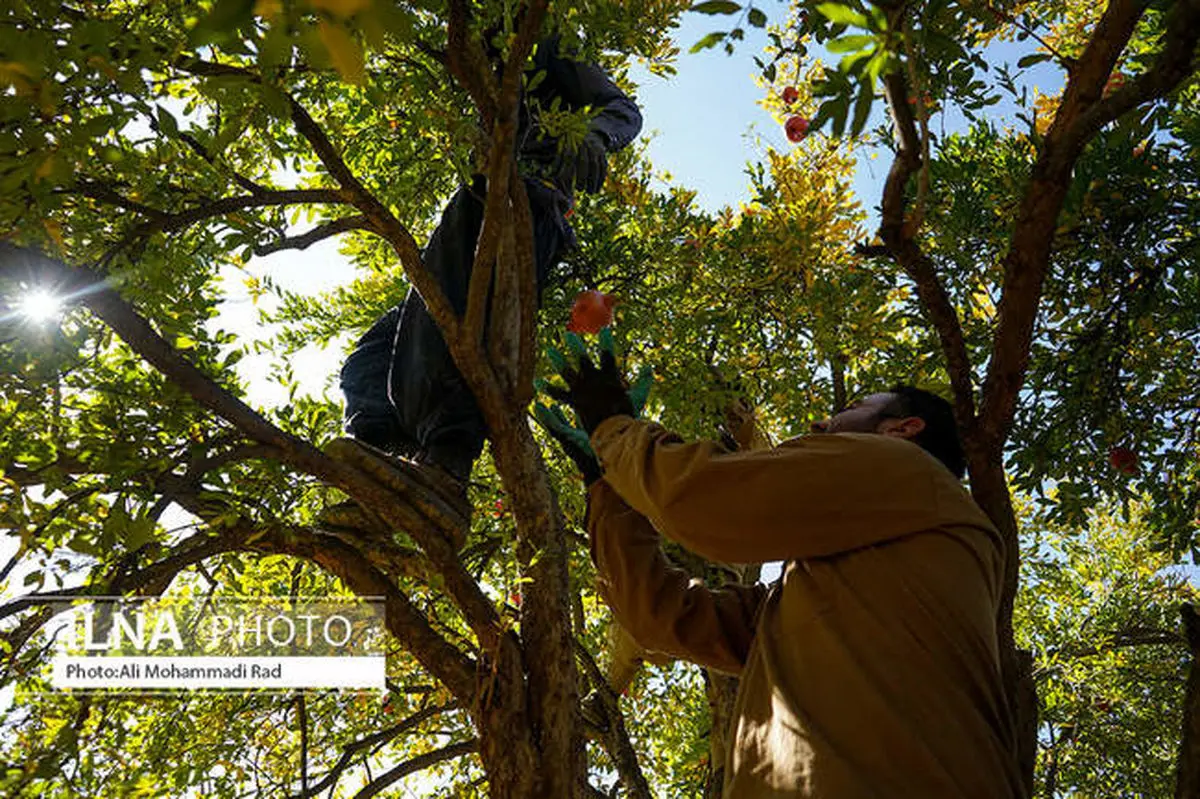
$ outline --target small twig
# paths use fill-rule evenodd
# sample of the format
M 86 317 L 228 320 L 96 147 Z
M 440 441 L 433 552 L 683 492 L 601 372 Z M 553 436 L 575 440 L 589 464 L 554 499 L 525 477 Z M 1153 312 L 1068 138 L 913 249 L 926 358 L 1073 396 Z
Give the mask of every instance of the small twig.
M 276 241 L 254 246 L 254 254 L 260 257 L 290 249 L 304 250 L 313 244 L 348 231 L 362 229 L 371 230 L 372 228 L 368 220 L 361 214 L 342 217 L 322 224 L 303 234 L 289 237 L 284 237 Z
M 431 767 L 441 762 L 478 751 L 478 740 L 472 739 L 464 742 L 449 745 L 426 753 L 401 763 L 374 779 L 355 795 L 355 799 L 367 799 L 377 795 L 393 783 L 409 775 Z
M 1073 69 L 1076 63 L 1075 59 L 1063 55 L 1036 33 L 1035 29 L 1027 25 L 1004 9 L 998 9 L 985 0 L 985 6 L 993 15 L 1019 28 L 1027 35 L 1035 40 L 1065 68 L 1069 71 Z
M 928 126 L 928 110 L 925 105 L 924 92 L 916 68 L 916 60 L 911 39 L 911 25 L 906 16 L 903 22 L 903 41 L 907 57 L 906 61 L 912 95 L 920 128 L 920 155 L 921 163 L 918 179 L 917 193 L 912 214 L 906 227 L 910 238 L 916 234 L 922 224 L 928 198 L 930 174 L 930 136 Z

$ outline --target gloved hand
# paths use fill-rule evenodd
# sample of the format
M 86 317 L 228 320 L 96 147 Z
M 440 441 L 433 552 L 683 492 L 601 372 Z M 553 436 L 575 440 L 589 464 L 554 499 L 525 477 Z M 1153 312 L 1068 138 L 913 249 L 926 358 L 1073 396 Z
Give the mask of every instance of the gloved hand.
M 568 348 L 579 359 L 579 369 L 572 367 L 560 351 L 550 347 L 547 353 L 556 370 L 568 386 L 566 390 L 551 386 L 539 379 L 534 386 L 540 391 L 568 404 L 574 409 L 582 430 L 571 425 L 558 405 L 548 406 L 538 403 L 535 407 L 535 417 L 547 432 L 557 440 L 582 473 L 587 486 L 601 476 L 600 467 L 590 444 L 590 433 L 605 419 L 618 414 L 637 416 L 644 407 L 654 377 L 648 367 L 642 370 L 632 388 L 628 388 L 616 365 L 615 350 L 611 329 L 606 327 L 600 333 L 601 364 L 599 369 L 592 363 L 582 339 L 570 332 L 565 337 Z
M 573 461 L 583 477 L 585 486 L 589 486 L 601 478 L 602 474 L 600 466 L 592 448 L 587 434 L 571 425 L 558 405 L 547 406 L 540 402 L 535 405 L 534 414 L 536 419 L 546 432 L 557 441 L 567 456 Z
M 601 358 L 599 368 L 594 364 L 579 337 L 573 333 L 566 334 L 565 341 L 578 360 L 578 367 L 571 366 L 560 352 L 552 348 L 548 350 L 550 360 L 567 386 L 566 390 L 547 385 L 544 390 L 553 398 L 568 405 L 574 410 L 580 425 L 589 436 L 603 420 L 615 415 L 635 415 L 633 405 L 628 395 L 628 386 L 617 368 L 612 345 L 611 331 L 606 327 L 602 332 Z
M 607 171 L 607 148 L 601 134 L 591 130 L 577 148 L 569 149 L 565 148 L 558 154 L 554 171 L 562 185 L 573 185 L 580 190 L 590 193 L 598 192 L 604 183 Z

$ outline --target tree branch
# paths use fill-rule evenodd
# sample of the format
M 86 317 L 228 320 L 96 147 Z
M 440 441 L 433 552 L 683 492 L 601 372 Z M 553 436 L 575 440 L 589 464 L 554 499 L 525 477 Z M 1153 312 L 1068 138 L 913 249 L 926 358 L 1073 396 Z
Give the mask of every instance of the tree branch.
M 499 103 L 483 43 L 470 30 L 471 11 L 466 0 L 449 0 L 448 11 L 446 65 L 452 74 L 467 91 L 476 107 L 480 112 L 486 129 L 491 127 Z
M 921 304 L 937 332 L 946 361 L 954 398 L 955 418 L 965 442 L 973 441 L 971 432 L 975 424 L 975 405 L 971 366 L 959 318 L 947 292 L 938 277 L 932 261 L 913 239 L 915 231 L 906 224 L 906 188 L 911 175 L 922 167 L 921 142 L 907 98 L 907 90 L 903 74 L 897 72 L 884 77 L 885 92 L 892 115 L 899 146 L 885 183 L 881 206 L 881 224 L 879 234 L 891 256 L 915 284 Z
M 524 9 L 519 29 L 507 58 L 498 89 L 493 95 L 496 101 L 491 127 L 491 141 L 488 157 L 487 196 L 483 221 L 475 256 L 469 289 L 465 328 L 472 333 L 475 341 L 481 341 L 484 335 L 484 314 L 489 287 L 494 285 L 493 276 L 501 232 L 513 225 L 514 206 L 509 187 L 512 180 L 520 180 L 514 168 L 517 115 L 524 67 L 535 43 L 547 6 L 546 0 L 536 0 Z M 486 76 L 490 85 L 493 81 L 489 69 Z M 451 2 L 451 8 L 463 4 Z
M 637 756 L 624 725 L 618 697 L 586 648 L 575 638 L 575 652 L 593 687 L 593 696 L 597 697 L 605 715 L 606 728 L 602 732 L 604 743 L 630 799 L 650 799 L 653 795 L 642 771 Z
M 33 266 L 55 273 L 69 292 L 105 321 L 131 348 L 204 407 L 222 417 L 250 439 L 277 449 L 283 462 L 340 489 L 376 512 L 387 524 L 411 533 L 442 577 L 449 595 L 455 600 L 483 647 L 497 644 L 499 619 L 492 604 L 462 565 L 450 542 L 454 532 L 437 523 L 448 516 L 445 504 L 437 495 L 398 478 L 384 485 L 378 477 L 327 456 L 307 442 L 280 430 L 208 377 L 154 331 L 150 324 L 90 270 L 69 266 L 30 250 L 0 241 L 0 273 L 9 269 Z
M 1087 143 L 1105 122 L 1133 107 L 1134 100 L 1158 97 L 1178 84 L 1193 70 L 1192 59 L 1200 29 L 1200 4 L 1195 0 L 1180 0 L 1172 9 L 1166 43 L 1154 67 L 1128 87 L 1103 101 L 1103 88 L 1145 9 L 1146 0 L 1114 0 L 1107 7 L 1068 81 L 1060 107 L 1047 133 L 1013 229 L 1010 249 L 1005 259 L 1005 277 L 997 312 L 992 352 L 979 415 L 979 430 L 984 446 L 993 451 L 1003 446 L 1014 417 L 1018 395 L 1027 369 L 1029 350 L 1055 229 L 1077 159 Z
M 1153 65 L 1145 72 L 1135 77 L 1130 84 L 1101 99 L 1077 117 L 1064 139 L 1064 148 L 1076 146 L 1074 140 L 1088 141 L 1105 125 L 1146 102 L 1163 97 L 1200 68 L 1196 55 L 1197 43 L 1200 39 L 1200 3 L 1195 0 L 1180 0 L 1171 5 L 1164 22 L 1166 30 L 1163 48 L 1158 54 Z
M 123 236 L 101 259 L 98 266 L 103 268 L 119 253 L 136 242 L 157 233 L 169 233 L 176 232 L 204 220 L 251 208 L 299 204 L 330 203 L 348 203 L 349 199 L 336 189 L 290 189 L 243 195 L 212 200 L 184 211 L 173 213 L 154 211 L 143 206 L 143 212 L 151 212 L 151 219 L 135 227 Z M 105 192 L 100 196 L 90 189 L 81 193 L 98 199 L 102 198 L 112 201 L 115 193 Z
M 348 167 L 323 129 L 291 94 L 284 92 L 294 127 L 308 142 L 327 171 L 340 186 L 339 192 L 365 216 L 372 229 L 387 240 L 396 252 L 410 281 L 424 299 L 430 313 L 449 341 L 458 336 L 458 320 L 440 286 L 423 264 L 419 248 L 408 229 L 362 184 Z M 234 76 L 261 83 L 261 78 L 251 71 L 238 67 L 189 57 L 177 61 L 176 66 L 187 73 L 199 76 Z
M 372 230 L 371 225 L 363 215 L 349 215 L 322 224 L 303 234 L 282 238 L 276 241 L 258 245 L 254 247 L 254 254 L 260 257 L 281 251 L 291 249 L 303 250 L 315 243 L 348 231 L 361 229 Z
M 513 209 L 514 247 L 513 255 L 516 269 L 517 306 L 519 314 L 517 341 L 517 360 L 514 384 L 511 389 L 516 395 L 516 404 L 526 406 L 532 399 L 532 390 L 537 348 L 536 319 L 538 301 L 535 274 L 536 267 L 532 215 L 524 183 L 516 174 L 516 166 L 513 164 L 514 178 L 510 179 L 511 204 Z
M 355 795 L 355 799 L 367 799 L 377 795 L 393 783 L 411 774 L 424 770 L 445 761 L 478 751 L 478 741 L 473 739 L 465 742 L 453 744 L 431 751 L 402 763 L 385 772 L 373 780 Z
M 221 166 L 216 159 L 196 138 L 186 131 L 180 130 L 174 135 L 205 161 L 215 167 Z M 245 190 L 253 194 L 269 192 L 268 188 L 245 177 L 227 165 L 225 168 L 236 183 Z M 152 127 L 157 131 L 165 134 L 158 124 L 156 119 L 152 116 L 150 120 Z
M 440 705 L 434 705 L 420 710 L 396 724 L 354 741 L 346 746 L 338 761 L 320 781 L 295 794 L 291 799 L 307 799 L 318 794 L 328 788 L 333 788 L 341 774 L 351 765 L 354 756 L 361 751 L 379 746 L 414 728 L 430 718 L 458 707 L 457 702 Z

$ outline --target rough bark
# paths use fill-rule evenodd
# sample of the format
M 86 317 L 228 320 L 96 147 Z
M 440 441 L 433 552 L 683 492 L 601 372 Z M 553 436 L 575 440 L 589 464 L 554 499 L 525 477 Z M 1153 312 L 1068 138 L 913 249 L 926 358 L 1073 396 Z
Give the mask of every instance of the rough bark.
M 731 738 L 734 705 L 739 684 L 738 678 L 706 670 L 705 681 L 706 693 L 710 708 L 711 724 L 709 750 L 709 768 L 704 791 L 705 799 L 721 799 L 723 793 L 727 756 L 732 743 Z
M 586 762 L 578 710 L 578 677 L 574 657 L 574 643 L 570 620 L 568 554 L 565 526 L 537 445 L 524 414 L 501 421 L 490 418 L 493 454 L 518 525 L 518 555 L 523 577 L 529 580 L 523 589 L 521 627 L 530 702 L 542 762 L 545 796 L 569 797 L 581 795 L 585 788 Z
M 1186 604 L 1181 607 L 1182 620 L 1188 645 L 1192 658 L 1186 685 L 1182 717 L 1182 729 L 1181 742 L 1177 758 L 1177 779 L 1175 795 L 1176 799 L 1200 799 L 1200 616 L 1194 606 Z

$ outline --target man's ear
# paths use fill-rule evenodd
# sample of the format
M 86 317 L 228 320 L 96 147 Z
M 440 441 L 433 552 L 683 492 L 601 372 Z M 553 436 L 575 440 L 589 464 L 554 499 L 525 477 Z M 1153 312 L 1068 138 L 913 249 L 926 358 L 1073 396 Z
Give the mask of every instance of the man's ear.
M 912 416 L 903 418 L 888 418 L 881 420 L 877 429 L 880 434 L 912 440 L 922 432 L 926 426 L 925 421 L 919 417 Z

